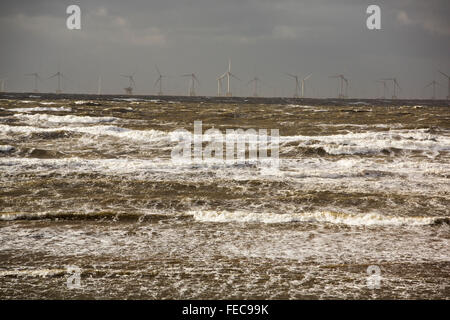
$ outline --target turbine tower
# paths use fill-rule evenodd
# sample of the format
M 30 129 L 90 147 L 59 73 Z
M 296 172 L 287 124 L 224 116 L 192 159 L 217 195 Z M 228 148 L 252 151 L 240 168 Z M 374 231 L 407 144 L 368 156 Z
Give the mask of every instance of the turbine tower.
M 57 85 L 56 94 L 58 94 L 62 93 L 61 86 L 61 78 L 65 78 L 63 74 L 58 70 L 58 72 L 48 78 L 49 79 L 56 77 L 57 77 L 58 81 L 57 79 Z
M 189 82 L 190 82 L 189 90 L 188 95 L 190 96 L 194 96 L 196 95 L 195 90 L 195 83 L 196 81 L 199 86 L 200 84 L 200 83 L 198 79 L 194 73 L 190 73 L 192 74 L 185 74 L 181 76 L 184 77 L 189 77 L 191 78 Z
M 447 99 L 450 99 L 450 76 L 440 71 L 439 71 L 443 76 L 447 78 L 448 82 L 448 90 Z
M 310 74 L 303 78 L 301 82 L 301 97 L 304 98 L 305 94 L 305 81 L 311 77 L 312 75 L 312 73 L 310 73 Z
M 42 81 L 42 80 L 38 73 L 34 72 L 36 73 L 33 73 L 25 74 L 25 76 L 32 76 L 34 79 L 34 87 L 33 91 L 34 93 L 38 93 L 39 92 L 38 89 L 38 80 L 41 81 Z
M 255 76 L 254 78 L 247 83 L 247 86 L 251 84 L 252 83 L 254 83 L 254 87 L 253 94 L 254 97 L 258 97 L 257 90 L 258 92 L 258 82 L 262 82 L 261 81 L 258 77 Z
M 222 77 L 220 77 L 216 79 L 217 81 L 217 96 L 219 97 L 221 96 L 222 82 L 221 83 Z
M 396 78 L 387 78 L 385 79 L 380 79 L 383 81 L 392 81 L 393 83 L 393 94 L 392 99 L 397 99 L 397 88 L 400 92 L 401 89 L 398 83 Z
M 435 100 L 436 96 L 436 85 L 440 85 L 437 81 L 433 80 L 433 81 L 424 87 L 424 89 L 426 89 L 430 87 L 431 85 L 432 87 L 432 95 L 431 99 L 434 100 Z
M 345 78 L 344 75 L 340 74 L 338 75 L 334 75 L 329 77 L 332 78 L 337 78 L 340 80 L 340 84 L 338 98 L 343 99 L 348 97 L 348 79 Z M 344 82 L 345 84 L 345 89 L 344 86 Z
M 231 73 L 231 59 L 229 59 L 229 61 L 228 70 L 222 75 L 218 78 L 218 92 L 220 96 L 220 94 L 221 80 L 226 77 L 227 77 L 227 90 L 226 95 L 227 97 L 231 97 L 232 95 L 230 88 L 230 78 L 233 77 L 238 80 L 240 80 L 238 77 Z
M 388 89 L 387 85 L 387 81 L 385 80 L 377 80 L 376 82 L 383 84 L 383 94 L 382 99 L 386 99 L 387 93 L 387 89 Z
M 158 74 L 158 77 L 154 85 L 155 88 L 159 83 L 159 90 L 158 95 L 163 95 L 162 88 L 162 80 L 164 77 L 168 77 L 166 75 L 162 75 L 160 71 L 156 65 L 155 64 L 155 68 Z
M 121 74 L 121 76 L 127 78 L 129 81 L 129 86 L 125 88 L 124 89 L 126 94 L 128 95 L 132 95 L 133 93 L 133 91 L 136 87 L 134 79 L 134 73 L 131 75 L 125 75 Z

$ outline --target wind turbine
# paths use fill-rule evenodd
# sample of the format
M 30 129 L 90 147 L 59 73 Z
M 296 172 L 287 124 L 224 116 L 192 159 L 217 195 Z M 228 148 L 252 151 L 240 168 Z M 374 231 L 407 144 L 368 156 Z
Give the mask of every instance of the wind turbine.
M 448 92 L 447 99 L 450 99 L 450 76 L 440 71 L 439 71 L 442 75 L 448 79 Z
M 37 86 L 38 80 L 41 81 L 42 81 L 42 80 L 38 73 L 34 72 L 36 73 L 33 73 L 25 74 L 25 76 L 30 76 L 34 77 L 34 87 L 33 91 L 34 93 L 38 93 L 39 92 L 38 89 L 38 84 Z
M 61 78 L 65 78 L 63 74 L 59 71 L 59 67 L 58 70 L 58 72 L 48 78 L 49 79 L 56 77 L 57 77 L 58 81 L 57 84 L 58 84 L 56 92 L 56 94 L 58 94 L 62 93 L 61 86 Z
M 295 79 L 295 91 L 293 97 L 293 98 L 297 98 L 299 97 L 298 93 L 299 87 L 300 89 L 299 83 L 299 79 L 298 75 L 294 75 L 287 73 L 286 74 L 290 77 L 291 77 Z
M 344 77 L 345 85 L 345 91 L 344 98 L 348 98 L 348 93 L 349 81 L 348 79 Z
M 247 86 L 251 84 L 252 83 L 254 83 L 254 88 L 253 95 L 254 97 L 258 97 L 257 90 L 258 92 L 258 82 L 262 82 L 261 81 L 258 77 L 255 76 L 254 78 L 247 83 Z
M 229 59 L 229 61 L 228 70 L 222 75 L 218 78 L 218 88 L 222 87 L 221 86 L 221 80 L 226 77 L 227 77 L 227 89 L 226 96 L 231 98 L 232 94 L 230 90 L 230 77 L 234 77 L 235 79 L 240 80 L 238 77 L 231 73 L 231 59 Z M 218 89 L 218 92 L 220 96 L 220 89 Z
M 136 88 L 135 82 L 134 79 L 134 75 L 135 73 L 131 74 L 133 75 L 125 75 L 121 74 L 121 76 L 127 78 L 129 81 L 129 86 L 125 88 L 124 89 L 126 94 L 131 95 L 133 94 L 133 89 Z
M 310 73 L 310 74 L 303 78 L 301 82 L 301 97 L 304 98 L 305 88 L 305 81 L 311 77 L 312 75 L 312 73 Z
M 199 86 L 200 84 L 200 83 L 198 79 L 194 73 L 190 73 L 192 74 L 185 74 L 181 76 L 184 77 L 191 77 L 190 82 L 189 93 L 188 91 L 189 96 L 194 96 L 196 95 L 195 90 L 195 83 L 196 81 Z
M 387 91 L 388 87 L 387 89 L 387 84 L 386 80 L 377 80 L 376 82 L 383 84 L 383 94 L 382 99 L 386 99 Z
M 160 71 L 156 65 L 155 64 L 155 68 L 159 76 L 158 77 L 154 85 L 156 87 L 158 84 L 159 82 L 159 90 L 158 95 L 163 95 L 162 88 L 162 80 L 164 77 L 168 77 L 166 75 L 162 75 Z
M 338 75 L 334 75 L 329 77 L 332 78 L 336 78 L 340 79 L 340 88 L 339 92 L 338 97 L 342 99 L 347 97 L 348 95 L 348 79 L 345 78 L 344 75 L 340 74 Z M 345 84 L 345 90 L 344 87 L 344 82 Z
M 437 81 L 433 80 L 433 81 L 424 87 L 423 89 L 426 89 L 430 87 L 431 85 L 433 90 L 432 92 L 433 92 L 431 99 L 434 100 L 435 100 L 436 94 L 436 85 L 440 85 Z
M 398 83 L 396 78 L 385 78 L 387 79 L 382 79 L 380 80 L 387 81 L 392 81 L 393 83 L 393 94 L 392 99 L 397 99 L 396 90 L 397 88 L 400 92 L 401 89 Z

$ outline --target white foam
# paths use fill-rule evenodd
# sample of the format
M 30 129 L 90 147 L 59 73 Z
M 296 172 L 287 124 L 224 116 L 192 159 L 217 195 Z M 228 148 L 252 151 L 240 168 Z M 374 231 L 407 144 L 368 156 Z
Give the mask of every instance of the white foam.
M 143 143 L 150 145 L 156 145 L 167 146 L 170 142 L 170 138 L 169 134 L 163 131 L 155 130 L 151 129 L 147 130 L 134 130 L 115 126 L 97 125 L 83 127 L 77 126 L 70 126 L 47 128 L 43 128 L 28 126 L 12 126 L 0 124 L 0 136 L 10 137 L 19 134 L 23 134 L 27 135 L 35 133 L 57 132 L 62 131 L 85 134 L 87 139 L 96 139 L 100 137 L 111 137 L 123 140 L 123 142 L 128 142 L 133 141 Z
M 0 152 L 4 152 L 6 153 L 11 151 L 15 149 L 13 146 L 7 145 L 0 145 Z
M 92 101 L 88 101 L 80 100 L 79 101 L 75 101 L 74 104 L 79 105 L 85 105 L 89 104 L 90 105 L 95 105 L 97 106 L 102 105 L 100 103 Z
M 403 127 L 404 125 L 400 123 L 386 124 L 351 124 L 347 123 L 339 124 L 328 124 L 324 123 L 326 124 L 319 124 L 315 126 L 324 127 L 352 127 L 364 129 L 371 128 L 394 129 L 398 129 Z
M 83 116 L 79 116 L 69 115 L 61 116 L 42 114 L 35 114 L 31 115 L 25 114 L 15 114 L 14 116 L 22 120 L 28 121 L 32 123 L 40 123 L 44 122 L 59 123 L 77 123 L 92 124 L 106 122 L 112 122 L 118 120 L 118 118 L 112 117 L 99 117 Z
M 371 105 L 365 102 L 359 102 L 361 101 L 357 102 L 349 103 L 349 105 L 363 105 L 367 106 Z
M 321 136 L 288 136 L 280 137 L 280 142 L 282 145 L 288 143 L 298 142 L 300 147 L 323 148 L 327 153 L 335 155 L 348 154 L 362 154 L 379 153 L 390 148 L 394 148 L 412 151 L 415 150 L 437 152 L 450 150 L 450 137 L 442 135 L 428 133 L 425 129 L 416 129 L 414 130 L 393 130 L 382 132 L 375 132 L 371 131 L 367 132 L 342 134 Z
M 314 212 L 290 213 L 281 214 L 264 212 L 228 211 L 193 211 L 188 213 L 193 216 L 195 220 L 203 222 L 232 222 L 255 223 L 278 223 L 301 222 L 314 222 L 338 224 L 357 226 L 418 226 L 434 224 L 438 219 L 449 219 L 449 217 L 403 217 L 385 216 L 376 213 L 360 214 L 351 214 L 339 212 L 318 211 Z
M 26 112 L 24 113 L 31 112 L 47 111 L 62 112 L 69 112 L 73 110 L 69 107 L 62 106 L 60 107 L 42 107 L 22 108 L 14 108 L 8 109 L 8 110 L 16 112 Z

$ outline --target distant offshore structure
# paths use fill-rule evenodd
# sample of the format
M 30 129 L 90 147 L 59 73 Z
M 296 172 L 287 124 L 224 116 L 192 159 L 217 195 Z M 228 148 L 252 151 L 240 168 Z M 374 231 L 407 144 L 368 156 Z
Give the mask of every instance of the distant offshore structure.
M 289 73 L 285 73 L 289 76 L 294 79 L 295 79 L 295 89 L 293 97 L 298 99 L 299 95 L 299 90 L 301 91 L 301 95 L 300 97 L 303 98 L 305 97 L 305 84 L 306 80 L 310 78 L 312 75 L 312 73 L 308 74 L 308 75 L 301 79 L 301 86 L 300 88 L 299 76 L 297 75 L 293 75 Z
M 433 81 L 424 87 L 424 89 L 426 89 L 430 87 L 432 87 L 432 94 L 431 99 L 434 100 L 436 99 L 436 85 L 440 85 L 437 81 L 433 80 Z
M 134 79 L 134 73 L 131 75 L 123 75 L 123 74 L 120 76 L 127 78 L 129 81 L 129 86 L 125 88 L 124 89 L 126 94 L 128 95 L 132 95 L 133 93 L 133 89 L 136 87 Z
M 35 72 L 35 73 L 24 74 L 26 75 L 24 76 L 30 76 L 34 78 L 34 87 L 33 91 L 34 93 L 38 93 L 39 92 L 38 89 L 38 81 L 42 81 L 42 79 L 39 75 L 39 74 Z
M 231 59 L 229 59 L 228 68 L 228 70 L 217 79 L 218 83 L 218 96 L 221 96 L 221 80 L 225 78 L 226 76 L 227 80 L 227 88 L 226 95 L 227 97 L 231 97 L 232 95 L 230 87 L 230 78 L 232 77 L 238 80 L 240 80 L 238 77 L 231 73 Z
M 383 99 L 398 99 L 398 95 L 402 90 L 396 77 L 391 77 L 375 80 L 373 81 L 381 85 L 381 95 L 379 86 L 373 86 L 377 92 L 375 97 Z M 46 80 L 57 78 L 55 93 L 59 94 L 63 92 L 63 80 L 67 78 L 60 70 L 58 65 L 58 71 L 54 74 L 47 78 L 42 78 L 38 72 L 28 73 L 22 75 L 26 77 L 32 77 L 33 81 L 32 93 L 36 93 L 40 92 L 38 83 L 42 83 Z M 232 97 L 231 86 L 231 78 L 241 81 L 241 79 L 231 72 L 231 59 L 228 59 L 228 69 L 216 79 L 217 83 L 217 96 L 221 98 L 223 89 L 223 81 L 226 81 L 226 90 L 223 96 Z M 312 72 L 302 78 L 298 75 L 290 73 L 284 73 L 294 80 L 295 84 L 293 98 L 306 98 L 306 86 L 307 80 L 311 78 Z M 328 77 L 338 80 L 337 99 L 349 99 L 349 86 L 350 80 L 343 74 L 335 74 Z M 188 78 L 189 84 L 187 92 L 187 96 L 197 96 L 197 87 L 201 85 L 197 74 L 193 72 L 192 73 L 182 74 L 181 77 Z M 170 77 L 163 74 L 155 64 L 155 69 L 157 73 L 157 78 L 153 86 L 157 90 L 156 94 L 161 96 L 164 95 L 163 88 L 163 79 Z M 136 72 L 130 75 L 126 74 L 120 74 L 120 76 L 128 79 L 128 86 L 123 89 L 126 95 L 133 95 L 136 89 L 136 85 L 134 77 Z M 431 87 L 432 93 L 430 99 L 434 100 L 438 98 L 438 92 L 437 88 L 442 85 L 438 81 L 434 80 L 422 88 L 422 96 L 429 92 L 424 90 Z M 257 97 L 261 96 L 260 92 L 260 84 L 263 83 L 259 77 L 255 76 L 245 84 L 246 86 L 253 85 L 252 96 Z M 448 84 L 446 100 L 450 100 L 450 76 L 439 70 L 435 70 L 447 80 Z M 285 88 L 282 88 L 282 95 L 277 95 L 277 88 L 269 84 L 267 87 L 273 89 L 274 93 L 273 97 L 286 97 L 285 92 Z M 6 77 L 0 77 L 0 92 L 5 92 L 6 88 Z M 96 93 L 102 95 L 102 77 L 99 75 Z M 238 96 L 244 96 L 242 85 L 238 90 Z M 317 92 L 314 87 L 310 90 Z M 390 98 L 387 97 L 391 94 Z
M 188 94 L 190 96 L 196 96 L 195 88 L 195 84 L 196 82 L 199 86 L 200 84 L 200 83 L 197 77 L 194 73 L 190 73 L 192 74 L 185 74 L 181 76 L 184 77 L 190 77 L 190 82 Z
M 340 80 L 340 87 L 338 95 L 338 98 L 343 99 L 349 98 L 348 97 L 348 88 L 349 82 L 347 78 L 345 78 L 345 76 L 341 74 L 337 75 L 333 75 L 329 77 L 332 78 L 336 78 Z
M 397 98 L 397 92 L 399 91 L 401 91 L 401 89 L 398 83 L 396 78 L 387 78 L 385 79 L 380 79 L 383 81 L 392 81 L 393 85 L 393 91 L 392 100 L 398 99 Z M 398 88 L 398 91 L 397 90 Z
M 446 74 L 441 71 L 438 72 L 440 73 L 445 77 L 447 78 L 448 82 L 448 88 L 447 99 L 449 99 L 450 101 L 450 76 Z
M 57 77 L 57 85 L 56 94 L 58 94 L 62 93 L 61 86 L 61 78 L 64 78 L 63 74 L 59 71 L 59 67 L 58 69 L 58 72 L 48 78 L 49 79 L 56 77 Z
M 162 84 L 163 77 L 164 78 L 168 76 L 162 74 L 157 66 L 155 64 L 155 68 L 158 74 L 158 77 L 154 85 L 155 88 L 159 83 L 159 88 L 158 95 L 163 95 Z
M 261 80 L 257 77 L 255 76 L 254 78 L 250 80 L 247 84 L 247 86 L 253 83 L 254 84 L 253 97 L 258 97 L 258 84 Z

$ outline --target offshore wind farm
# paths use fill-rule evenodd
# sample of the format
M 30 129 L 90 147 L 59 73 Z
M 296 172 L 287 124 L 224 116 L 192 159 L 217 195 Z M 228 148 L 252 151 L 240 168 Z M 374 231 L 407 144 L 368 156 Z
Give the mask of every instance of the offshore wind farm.
M 200 85 L 198 77 L 195 73 L 190 73 L 181 75 L 182 78 L 190 77 L 187 93 L 181 93 L 183 92 L 163 94 L 163 79 L 169 77 L 160 73 L 159 68 L 155 65 L 157 77 L 152 87 L 158 91 L 150 90 L 139 94 L 145 96 L 157 95 L 162 96 L 197 96 L 195 87 Z M 384 78 L 376 80 L 368 80 L 374 81 L 382 85 L 381 95 L 379 89 L 374 90 L 374 96 L 362 98 L 365 99 L 386 99 L 395 100 L 400 98 L 399 94 L 402 90 L 396 78 Z M 228 61 L 228 68 L 226 72 L 217 77 L 217 92 L 215 96 L 220 97 L 222 96 L 229 97 L 233 96 L 231 89 L 231 79 L 242 81 L 235 74 L 231 73 L 231 58 Z M 54 93 L 59 94 L 63 93 L 62 85 L 62 81 L 66 77 L 60 71 L 44 79 L 37 73 L 24 74 L 24 77 L 33 77 L 33 85 L 32 89 L 24 92 L 39 93 L 38 86 L 48 80 L 55 78 L 57 79 L 57 86 Z M 306 98 L 306 82 L 314 73 L 310 73 L 303 77 L 289 73 L 284 74 L 293 79 L 295 84 L 294 89 L 293 98 Z M 447 94 L 441 93 L 440 98 L 437 89 L 443 86 L 435 80 L 425 85 L 422 90 L 432 88 L 432 94 L 430 99 L 434 100 L 438 99 L 445 100 L 450 100 L 450 77 L 444 72 L 437 70 L 436 73 L 445 77 L 449 83 Z M 336 74 L 328 77 L 338 80 L 337 96 L 327 98 L 349 99 L 349 79 L 342 74 Z M 264 95 L 260 91 L 264 88 L 258 87 L 258 83 L 261 84 L 261 79 L 255 76 L 246 83 L 247 88 L 251 83 L 253 87 L 252 93 L 237 95 L 243 97 L 264 97 L 273 98 L 276 96 L 268 92 Z M 125 95 L 135 95 L 136 83 L 134 79 L 135 73 L 131 75 L 120 74 L 121 77 L 128 79 L 128 86 L 123 89 Z M 101 77 L 99 77 L 96 89 L 93 88 L 87 92 L 75 92 L 68 90 L 64 93 L 85 94 L 91 94 L 96 91 L 98 95 L 102 94 Z M 0 92 L 5 92 L 5 85 L 6 79 L 0 79 Z M 407 96 L 403 97 L 403 100 L 415 100 L 428 99 L 427 95 L 422 95 L 423 98 L 411 98 Z M 110 95 L 121 95 L 121 93 L 110 93 Z M 277 96 L 282 98 L 286 98 L 289 96 Z M 150 87 L 147 80 L 146 87 Z M 201 96 L 214 96 L 205 94 Z M 268 87 L 265 90 L 270 91 Z M 310 98 L 319 98 L 310 96 Z M 42 92 L 45 93 L 53 93 L 51 92 Z

